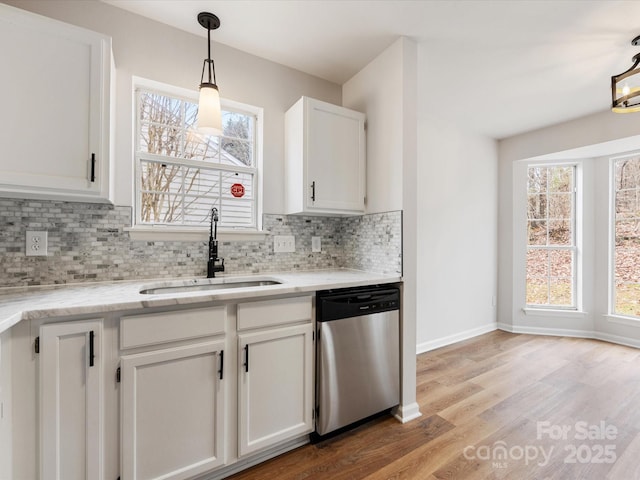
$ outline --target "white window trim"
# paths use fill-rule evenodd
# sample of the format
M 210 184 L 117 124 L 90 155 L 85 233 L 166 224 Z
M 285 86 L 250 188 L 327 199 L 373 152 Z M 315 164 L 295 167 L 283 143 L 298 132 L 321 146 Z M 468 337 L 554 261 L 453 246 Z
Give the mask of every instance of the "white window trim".
M 528 306 L 522 309 L 523 313 L 528 316 L 539 317 L 559 317 L 574 318 L 578 317 L 583 318 L 587 316 L 588 312 L 583 311 L 576 309 L 572 309 L 564 308 L 560 309 L 555 307 L 532 306 Z
M 583 316 L 587 315 L 583 310 L 583 297 L 582 258 L 584 229 L 583 224 L 584 203 L 583 194 L 583 167 L 581 161 L 571 160 L 552 160 L 548 161 L 525 162 L 525 173 L 530 167 L 574 166 L 574 239 L 575 245 L 571 247 L 563 247 L 575 251 L 573 270 L 573 291 L 574 305 L 570 306 L 544 305 L 526 304 L 526 253 L 528 249 L 528 238 L 526 235 L 523 250 L 525 254 L 524 283 L 524 294 L 522 310 L 525 315 L 540 316 Z M 526 232 L 528 218 L 525 211 L 523 217 L 525 222 L 524 227 Z M 528 191 L 525 180 L 525 194 L 528 195 Z M 528 204 L 524 202 L 525 209 Z
M 136 90 L 139 88 L 177 97 L 198 104 L 198 92 L 191 90 L 136 76 L 132 76 L 132 106 L 133 133 L 132 144 L 133 166 L 132 189 L 134 201 L 132 220 L 132 226 L 124 229 L 133 241 L 207 241 L 209 234 L 208 226 L 192 227 L 181 225 L 136 225 L 135 220 L 139 203 L 139 192 L 135 185 L 138 179 L 138 163 L 136 159 L 136 146 L 139 124 L 137 120 Z M 264 109 L 221 97 L 222 107 L 256 116 L 255 129 L 254 159 L 256 168 L 254 183 L 256 203 L 256 228 L 239 228 L 235 229 L 223 228 L 218 229 L 218 239 L 223 240 L 260 240 L 270 233 L 262 229 L 263 205 L 263 150 L 264 128 Z

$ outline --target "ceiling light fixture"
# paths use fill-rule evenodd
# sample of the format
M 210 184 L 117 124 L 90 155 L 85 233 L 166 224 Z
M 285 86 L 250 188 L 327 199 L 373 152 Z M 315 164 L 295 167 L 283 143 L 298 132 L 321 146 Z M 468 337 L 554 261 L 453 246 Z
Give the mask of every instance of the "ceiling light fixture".
M 200 87 L 198 112 L 197 121 L 198 130 L 205 134 L 222 136 L 222 130 L 221 109 L 219 91 L 216 82 L 214 62 L 211 58 L 211 41 L 210 37 L 211 31 L 220 27 L 220 19 L 214 14 L 207 12 L 202 12 L 198 14 L 198 21 L 203 27 L 207 29 L 208 47 L 208 55 L 203 64 Z M 208 73 L 205 82 L 205 71 Z
M 628 113 L 640 111 L 640 68 L 637 67 L 640 63 L 640 52 L 632 58 L 633 64 L 629 69 L 622 73 L 611 77 L 612 103 L 612 111 L 616 113 Z M 634 46 L 640 46 L 640 35 L 632 40 L 631 44 Z

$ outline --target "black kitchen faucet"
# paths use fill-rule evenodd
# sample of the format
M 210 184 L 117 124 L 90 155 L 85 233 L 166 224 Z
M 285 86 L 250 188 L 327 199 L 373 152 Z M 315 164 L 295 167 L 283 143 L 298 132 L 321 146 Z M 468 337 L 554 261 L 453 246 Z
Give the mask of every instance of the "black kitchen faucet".
M 211 212 L 209 246 L 209 251 L 207 267 L 207 278 L 214 278 L 216 272 L 224 272 L 224 260 L 218 257 L 217 225 L 218 221 L 218 211 L 216 207 L 212 207 Z M 220 265 L 215 264 L 219 261 L 221 261 Z

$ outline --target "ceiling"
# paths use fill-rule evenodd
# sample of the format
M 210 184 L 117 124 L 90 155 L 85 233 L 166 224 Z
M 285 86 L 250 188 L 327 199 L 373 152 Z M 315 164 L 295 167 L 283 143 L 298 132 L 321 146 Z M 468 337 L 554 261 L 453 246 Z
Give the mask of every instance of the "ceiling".
M 424 110 L 457 123 L 464 128 L 496 138 L 501 138 L 608 109 L 610 100 L 610 77 L 631 67 L 631 57 L 640 50 L 629 42 L 640 33 L 640 1 L 589 0 L 217 0 L 102 0 L 107 3 L 204 37 L 207 33 L 196 21 L 198 11 L 211 11 L 221 18 L 221 27 L 212 34 L 215 41 L 340 84 L 344 83 L 400 36 L 410 37 L 419 44 L 419 96 Z

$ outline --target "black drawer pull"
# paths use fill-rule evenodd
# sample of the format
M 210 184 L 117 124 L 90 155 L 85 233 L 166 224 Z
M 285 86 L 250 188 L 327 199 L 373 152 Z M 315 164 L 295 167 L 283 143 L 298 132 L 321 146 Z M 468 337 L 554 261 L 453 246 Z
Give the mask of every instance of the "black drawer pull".
M 95 336 L 94 331 L 90 331 L 89 334 L 89 366 L 92 367 L 94 366 L 95 353 L 94 350 L 94 338 Z
M 95 172 L 96 162 L 95 153 L 92 153 L 91 156 L 91 176 L 90 180 L 91 182 L 95 182 L 96 177 Z

